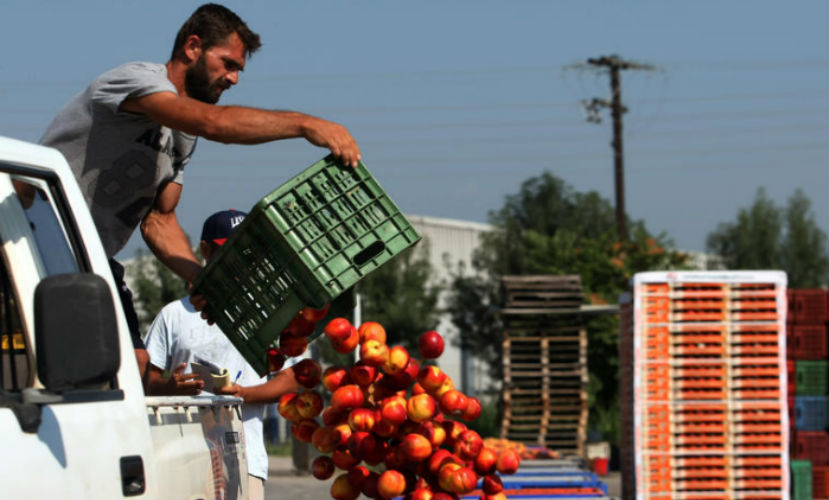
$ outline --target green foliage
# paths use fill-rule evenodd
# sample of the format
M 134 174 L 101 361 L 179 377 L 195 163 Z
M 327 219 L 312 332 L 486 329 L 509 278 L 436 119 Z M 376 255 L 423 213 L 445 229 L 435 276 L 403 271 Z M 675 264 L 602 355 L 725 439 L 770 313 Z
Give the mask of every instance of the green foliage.
M 179 299 L 187 294 L 186 282 L 143 249 L 138 249 L 135 264 L 127 270 L 133 277 L 133 283 L 134 301 L 139 318 L 141 332 L 146 332 L 149 326 L 160 310 L 168 303 Z
M 266 441 L 265 444 L 266 451 L 268 455 L 277 456 L 291 456 L 292 454 L 293 444 L 292 440 L 289 439 L 284 442 L 273 444 Z
M 551 173 L 546 172 L 523 183 L 518 193 L 507 197 L 503 208 L 490 214 L 490 221 L 497 229 L 485 235 L 473 261 L 473 273 L 456 272 L 449 305 L 453 322 L 462 332 L 467 350 L 491 365 L 497 376 L 501 375 L 501 339 L 503 334 L 497 313 L 501 305 L 500 280 L 503 275 L 538 274 L 578 274 L 581 278 L 583 290 L 591 303 L 617 303 L 620 294 L 628 289 L 630 279 L 635 272 L 657 269 L 676 269 L 685 267 L 686 256 L 672 249 L 673 243 L 665 234 L 651 235 L 641 221 L 628 221 L 630 236 L 628 241 L 617 241 L 614 206 L 595 192 L 579 193 Z M 588 387 L 591 406 L 590 426 L 606 434 L 604 438 L 616 443 L 619 431 L 618 419 L 618 316 L 591 317 L 587 324 L 589 342 L 588 359 L 591 381 Z
M 763 189 L 757 191 L 753 204 L 749 207 L 740 209 L 734 222 L 719 223 L 716 230 L 708 234 L 707 243 L 708 250 L 721 256 L 729 269 L 781 269 L 787 272 L 789 286 L 793 288 L 806 288 L 826 285 L 829 271 L 829 257 L 826 244 L 826 235 L 816 224 L 810 202 L 800 189 L 796 190 L 784 208 L 776 206 Z
M 471 353 L 491 367 L 493 378 L 500 379 L 503 373 L 501 359 L 502 347 L 500 342 L 492 340 L 501 338 L 502 330 L 499 315 L 501 301 L 498 287 L 492 286 L 490 281 L 482 275 L 466 275 L 463 268 L 449 273 L 452 277 L 450 286 L 451 290 L 447 307 L 452 322 L 460 332 L 459 339 L 453 339 L 456 345 L 462 345 L 464 353 Z

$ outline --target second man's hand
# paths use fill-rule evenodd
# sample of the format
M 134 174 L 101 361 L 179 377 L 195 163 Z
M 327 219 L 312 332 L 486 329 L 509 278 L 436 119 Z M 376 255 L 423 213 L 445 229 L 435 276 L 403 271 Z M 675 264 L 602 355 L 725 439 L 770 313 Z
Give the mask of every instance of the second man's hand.
M 238 383 L 234 383 L 224 387 L 216 387 L 215 390 L 216 395 L 226 395 L 236 397 L 244 400 L 245 391 L 244 387 L 237 384 Z
M 182 363 L 174 369 L 168 382 L 172 388 L 174 393 L 180 394 L 191 395 L 199 394 L 204 386 L 204 382 L 196 373 L 184 374 L 182 372 L 186 367 L 186 363 Z

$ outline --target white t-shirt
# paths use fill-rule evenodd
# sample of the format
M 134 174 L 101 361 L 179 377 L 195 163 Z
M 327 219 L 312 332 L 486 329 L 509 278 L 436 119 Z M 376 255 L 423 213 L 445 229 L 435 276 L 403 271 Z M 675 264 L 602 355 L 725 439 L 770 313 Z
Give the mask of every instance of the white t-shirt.
M 217 326 L 208 324 L 194 308 L 187 297 L 177 301 L 167 304 L 153 321 L 145 341 L 151 364 L 159 369 L 171 371 L 182 363 L 188 363 L 183 373 L 192 373 L 189 362 L 196 362 L 200 359 L 208 361 L 220 367 L 227 368 L 233 379 L 241 369 L 242 373 L 237 383 L 242 386 L 252 386 L 267 382 L 267 377 L 260 377 Z M 264 404 L 244 404 L 242 410 L 243 426 L 245 437 L 249 474 L 266 479 L 268 470 L 268 459 L 264 444 L 263 432 Z M 288 359 L 283 369 L 287 368 L 298 362 L 301 358 Z

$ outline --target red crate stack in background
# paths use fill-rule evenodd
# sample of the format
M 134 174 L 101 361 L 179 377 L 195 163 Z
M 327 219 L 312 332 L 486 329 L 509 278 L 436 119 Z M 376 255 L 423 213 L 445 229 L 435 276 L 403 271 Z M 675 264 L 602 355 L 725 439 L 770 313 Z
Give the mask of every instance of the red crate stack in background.
M 787 354 L 789 366 L 788 401 L 792 417 L 793 437 L 791 443 L 792 458 L 811 461 L 812 467 L 812 489 L 814 498 L 829 498 L 829 485 L 827 481 L 827 469 L 829 465 L 829 434 L 827 430 L 827 403 L 826 384 L 827 360 L 829 356 L 829 342 L 827 328 L 829 317 L 829 299 L 826 289 L 789 289 L 787 293 L 788 305 L 787 328 Z
M 725 272 L 651 272 L 634 275 L 632 293 L 622 300 L 620 338 L 622 417 L 623 454 L 622 459 L 623 498 L 642 500 L 665 499 L 788 499 L 789 482 L 788 421 L 785 379 L 787 367 L 785 356 L 785 273 L 730 271 Z

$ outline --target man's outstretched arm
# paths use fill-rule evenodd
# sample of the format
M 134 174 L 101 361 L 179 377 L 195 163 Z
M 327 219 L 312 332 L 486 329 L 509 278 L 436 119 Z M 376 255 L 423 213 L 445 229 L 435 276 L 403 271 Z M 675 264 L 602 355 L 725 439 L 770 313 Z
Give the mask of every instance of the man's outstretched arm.
M 300 112 L 271 110 L 238 106 L 223 106 L 210 104 L 169 92 L 160 92 L 137 98 L 126 99 L 120 106 L 121 110 L 142 114 L 167 127 L 218 142 L 241 144 L 255 144 L 291 138 L 304 138 L 314 145 L 329 149 L 335 157 L 348 166 L 355 166 L 362 157 L 355 140 L 344 126 Z
M 215 389 L 217 394 L 221 394 L 230 395 L 241 398 L 248 404 L 266 404 L 278 402 L 281 396 L 287 393 L 296 392 L 299 387 L 292 368 L 288 368 L 279 372 L 262 384 L 244 387 L 234 383 L 227 387 Z

